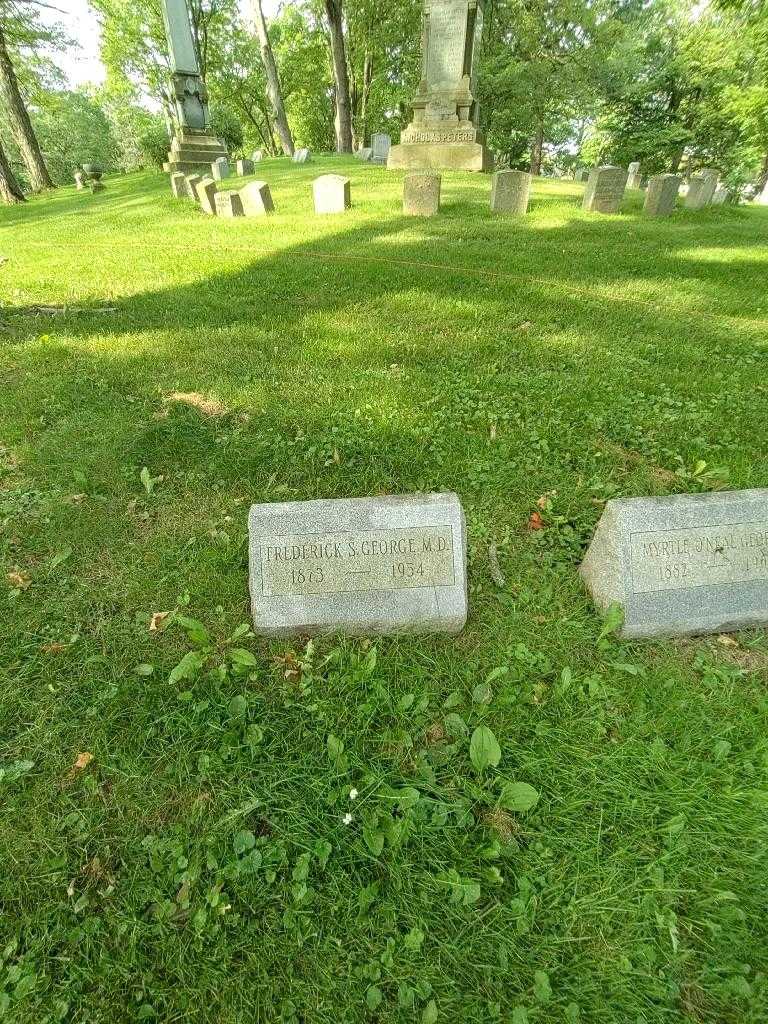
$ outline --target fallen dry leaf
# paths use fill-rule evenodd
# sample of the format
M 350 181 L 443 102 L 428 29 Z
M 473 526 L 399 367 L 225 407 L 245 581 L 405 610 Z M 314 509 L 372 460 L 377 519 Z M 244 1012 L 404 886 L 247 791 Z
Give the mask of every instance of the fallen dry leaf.
M 31 584 L 31 578 L 28 573 L 16 570 L 7 573 L 7 579 L 13 588 L 21 590 L 26 590 Z
M 157 612 L 153 613 L 150 623 L 148 628 L 150 632 L 157 632 L 161 630 L 171 613 L 170 611 L 165 611 L 161 612 Z
M 495 440 L 497 435 L 497 426 L 495 422 L 492 422 L 490 425 L 489 434 L 490 440 Z
M 539 509 L 546 509 L 551 499 L 557 495 L 557 490 L 552 490 L 542 495 L 537 499 L 536 504 Z
M 69 496 L 63 500 L 68 503 L 71 504 L 79 504 L 83 502 L 88 497 L 86 493 L 78 493 Z
M 55 642 L 42 645 L 40 649 L 43 653 L 52 654 L 57 654 L 66 650 L 68 645 Z
M 284 678 L 288 681 L 295 681 L 301 679 L 301 667 L 294 652 L 288 651 L 282 656 L 275 656 L 274 661 L 281 668 Z
M 722 634 L 717 636 L 717 643 L 725 647 L 739 647 L 738 641 L 731 636 L 726 634 Z
M 545 529 L 545 524 L 539 512 L 535 510 L 531 515 L 528 522 L 528 528 L 533 531 L 536 530 L 541 530 Z

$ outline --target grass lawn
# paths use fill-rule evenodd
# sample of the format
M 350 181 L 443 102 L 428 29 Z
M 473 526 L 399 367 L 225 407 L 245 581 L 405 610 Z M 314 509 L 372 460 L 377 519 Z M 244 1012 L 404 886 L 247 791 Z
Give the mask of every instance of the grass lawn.
M 768 486 L 768 209 L 712 208 L 655 222 L 640 217 L 641 193 L 630 193 L 620 217 L 581 214 L 581 184 L 537 180 L 530 215 L 519 222 L 489 215 L 487 176 L 446 175 L 440 218 L 419 221 L 400 216 L 401 175 L 330 156 L 303 168 L 276 159 L 259 166 L 278 207 L 271 219 L 208 220 L 152 173 L 109 179 L 101 195 L 69 190 L 0 212 L 0 648 L 0 1018 L 15 1022 L 289 1024 L 364 1022 L 606 1022 L 764 1022 L 768 1016 L 768 638 L 764 632 L 651 644 L 621 643 L 603 631 L 575 571 L 608 497 Z M 246 517 L 249 503 L 445 489 L 461 494 L 469 529 L 470 621 L 461 637 L 263 642 L 247 633 Z M 353 209 L 342 217 L 311 214 L 311 178 L 339 168 L 351 175 Z M 469 757 L 469 734 L 482 722 L 501 744 L 501 764 L 478 775 Z M 527 527 L 540 499 L 544 530 Z M 503 581 L 488 558 L 494 544 Z

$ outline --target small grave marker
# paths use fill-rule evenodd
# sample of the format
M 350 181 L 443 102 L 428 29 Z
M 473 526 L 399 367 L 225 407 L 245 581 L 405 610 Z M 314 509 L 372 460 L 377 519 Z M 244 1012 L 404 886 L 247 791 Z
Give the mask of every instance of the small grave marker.
M 583 209 L 588 212 L 597 212 L 607 214 L 618 213 L 624 194 L 627 178 L 627 171 L 620 167 L 607 165 L 593 168 L 589 174 L 584 194 Z
M 240 191 L 240 196 L 244 215 L 247 217 L 267 215 L 275 210 L 269 184 L 263 181 L 253 181 L 244 186 Z
M 643 210 L 646 215 L 659 217 L 671 215 L 674 210 L 681 181 L 680 177 L 673 174 L 661 174 L 650 177 Z
M 526 213 L 528 209 L 531 184 L 531 174 L 520 170 L 501 170 L 493 174 L 492 178 L 490 208 L 493 213 L 507 213 L 521 215 Z
M 441 175 L 431 172 L 414 172 L 406 175 L 404 179 L 403 192 L 403 214 L 417 216 L 432 216 L 438 214 L 440 207 Z
M 314 208 L 316 214 L 331 214 L 342 213 L 351 206 L 350 179 L 338 174 L 327 174 L 319 177 L 313 181 L 313 190 Z

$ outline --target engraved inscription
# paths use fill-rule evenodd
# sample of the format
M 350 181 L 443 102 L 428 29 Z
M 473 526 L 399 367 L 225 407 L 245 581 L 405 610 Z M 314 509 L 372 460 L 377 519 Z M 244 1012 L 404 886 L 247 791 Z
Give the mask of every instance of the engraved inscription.
M 439 6 L 433 4 L 429 18 L 429 49 L 427 61 L 427 80 L 432 84 L 441 82 L 452 83 L 461 78 L 463 74 L 465 37 L 466 6 L 462 3 L 446 3 Z
M 405 130 L 402 134 L 402 141 L 408 143 L 416 143 L 421 142 L 436 143 L 475 142 L 476 134 L 473 129 L 443 131 L 437 130 L 414 130 Z
M 262 594 L 267 597 L 381 591 L 454 586 L 455 580 L 452 526 L 436 526 L 266 537 L 260 547 Z
M 639 594 L 768 580 L 768 521 L 763 522 L 632 533 L 630 543 L 633 594 Z

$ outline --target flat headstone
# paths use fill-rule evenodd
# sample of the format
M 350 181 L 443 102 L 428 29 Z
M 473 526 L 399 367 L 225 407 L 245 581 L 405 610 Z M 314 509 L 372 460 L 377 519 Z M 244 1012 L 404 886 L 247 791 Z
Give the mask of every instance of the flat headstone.
M 638 189 L 641 187 L 642 176 L 641 171 L 641 165 L 639 161 L 635 161 L 628 164 L 627 188 Z
M 216 215 L 225 218 L 231 218 L 244 216 L 243 206 L 239 192 L 234 190 L 220 191 L 215 193 L 215 199 Z
M 351 206 L 350 180 L 342 175 L 328 174 L 316 178 L 313 182 L 313 195 L 315 214 L 329 214 L 342 213 Z
M 196 186 L 196 194 L 202 210 L 207 214 L 212 215 L 216 215 L 216 205 L 215 201 L 216 191 L 216 182 L 213 178 L 205 177 L 200 180 Z
M 653 176 L 649 180 L 643 210 L 646 215 L 659 217 L 671 215 L 674 210 L 681 181 L 680 177 L 673 174 L 662 174 Z
M 689 180 L 687 192 L 685 196 L 684 204 L 687 209 L 698 210 L 703 208 L 707 203 L 708 182 L 704 175 L 700 174 L 693 174 Z
M 202 180 L 202 176 L 195 174 L 189 174 L 185 176 L 186 178 L 186 195 L 190 198 L 198 202 L 199 198 L 197 194 L 197 186 Z
M 230 169 L 228 159 L 221 157 L 211 163 L 211 177 L 218 182 L 230 176 Z
M 170 182 L 172 193 L 176 198 L 182 198 L 187 196 L 186 176 L 181 172 L 175 172 L 170 175 Z
M 456 493 L 440 493 L 255 505 L 250 509 L 250 589 L 255 632 L 271 636 L 327 633 L 360 634 L 403 632 L 430 633 L 439 632 L 458 633 L 464 626 L 467 614 L 466 571 L 466 537 L 463 511 Z
M 584 192 L 583 209 L 588 212 L 596 212 L 608 214 L 618 213 L 624 194 L 627 178 L 627 171 L 621 167 L 607 165 L 591 169 Z
M 491 180 L 491 189 L 490 210 L 495 213 L 525 214 L 528 209 L 531 184 L 531 174 L 520 170 L 501 170 L 494 173 Z
M 441 175 L 430 172 L 415 172 L 406 175 L 404 179 L 403 192 L 403 213 L 407 215 L 420 216 L 434 216 L 440 211 Z
M 625 619 L 622 635 L 626 637 L 653 637 L 729 631 L 749 626 L 768 624 L 768 489 L 609 500 L 580 570 L 598 608 L 604 610 L 614 603 L 623 607 Z
M 263 181 L 252 181 L 239 190 L 244 214 L 246 217 L 267 215 L 275 210 L 269 184 Z
M 254 165 L 252 160 L 245 159 L 236 161 L 236 176 L 244 176 L 252 174 L 254 171 Z
M 293 162 L 301 164 L 309 162 L 311 157 L 310 149 L 305 148 L 301 148 L 294 151 Z
M 371 137 L 371 160 L 376 163 L 386 163 L 388 158 L 391 147 L 391 138 L 389 134 L 385 133 L 373 133 Z

